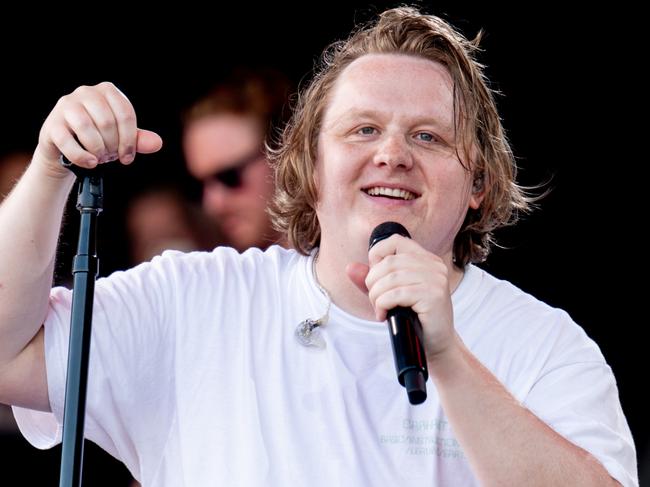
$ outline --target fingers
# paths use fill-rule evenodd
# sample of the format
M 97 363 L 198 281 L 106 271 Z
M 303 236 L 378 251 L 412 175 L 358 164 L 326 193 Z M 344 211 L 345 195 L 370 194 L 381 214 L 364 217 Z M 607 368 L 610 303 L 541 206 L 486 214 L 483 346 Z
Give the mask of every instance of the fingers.
M 348 277 L 362 292 L 366 294 L 368 293 L 368 289 L 365 283 L 366 277 L 369 271 L 369 267 L 367 265 L 355 262 L 346 265 L 346 273 Z
M 72 163 L 90 169 L 100 163 L 118 160 L 124 164 L 129 164 L 135 159 L 136 152 L 149 153 L 159 150 L 162 145 L 162 139 L 153 132 L 138 129 L 135 110 L 124 94 L 111 83 L 106 82 L 93 86 L 81 86 L 72 93 L 61 98 L 44 123 L 39 138 L 39 152 L 44 154 L 50 161 L 58 160 L 59 155 L 63 153 Z
M 111 84 L 104 87 L 105 99 L 113 114 L 117 130 L 117 151 L 116 155 L 123 164 L 129 164 L 135 159 L 137 140 L 137 120 L 135 111 L 132 105 L 123 93 Z
M 396 254 L 409 252 L 420 253 L 427 253 L 419 244 L 413 240 L 398 234 L 395 234 L 390 237 L 380 241 L 373 246 L 369 251 L 369 263 L 371 267 L 383 260 L 387 256 Z
M 349 264 L 346 268 L 346 273 L 359 289 L 367 291 L 369 300 L 374 309 L 377 321 L 385 321 L 389 310 L 398 307 L 411 308 L 417 315 L 422 326 L 424 347 L 428 358 L 438 356 L 453 344 L 454 330 L 453 309 L 449 276 L 449 269 L 441 257 L 424 249 L 415 241 L 399 235 L 394 235 L 377 243 L 369 252 L 369 267 L 359 263 Z M 365 279 L 360 283 L 365 273 Z
M 116 146 L 118 141 L 118 134 L 115 119 L 110 107 L 102 97 L 88 89 L 82 104 L 70 99 L 62 104 L 63 111 L 62 116 L 69 132 L 62 143 L 72 148 L 73 144 L 69 139 L 71 134 L 82 149 L 88 152 L 100 162 L 106 162 L 112 158 L 112 148 Z M 74 162 L 64 151 L 64 147 L 60 147 L 65 156 Z
M 387 273 L 394 272 L 403 269 L 405 256 L 412 255 L 429 256 L 433 256 L 419 245 L 418 243 L 411 239 L 396 234 L 375 244 L 369 251 L 369 263 L 371 269 L 366 279 L 366 284 L 369 290 L 379 277 Z M 418 266 L 417 259 L 414 265 Z
M 396 258 L 396 256 L 388 256 L 385 260 L 373 267 L 368 274 L 365 283 L 369 290 L 368 296 L 375 309 L 377 320 L 383 321 L 386 315 L 386 311 L 397 306 L 408 307 L 414 307 L 428 286 L 426 285 L 429 278 L 423 270 L 429 268 L 424 266 L 419 262 L 410 262 L 408 257 Z
M 403 285 L 394 287 L 387 289 L 380 293 L 375 297 L 370 299 L 374 304 L 376 317 L 377 321 L 385 321 L 387 318 L 387 311 L 397 307 L 402 307 L 415 309 L 415 305 L 422 299 L 421 287 L 417 283 L 412 285 Z
M 161 148 L 163 143 L 162 139 L 159 135 L 154 132 L 147 130 L 142 129 L 138 129 L 137 134 L 137 145 L 136 152 L 146 154 L 157 152 Z
M 82 167 L 90 168 L 95 167 L 98 163 L 98 159 L 90 152 L 84 149 L 75 138 L 73 132 L 65 124 L 55 125 L 50 129 L 50 138 L 54 147 L 54 155 L 48 158 L 55 161 L 58 159 L 57 154 L 59 152 L 64 155 L 72 162 Z
M 418 244 L 412 240 L 396 235 L 378 243 L 370 250 L 369 257 L 371 267 L 365 279 L 365 284 L 368 290 L 369 299 L 375 309 L 377 319 L 381 321 L 386 318 L 386 311 L 397 306 L 410 307 L 419 314 L 430 312 L 440 298 L 440 294 L 448 293 L 448 269 L 441 258 L 425 250 Z

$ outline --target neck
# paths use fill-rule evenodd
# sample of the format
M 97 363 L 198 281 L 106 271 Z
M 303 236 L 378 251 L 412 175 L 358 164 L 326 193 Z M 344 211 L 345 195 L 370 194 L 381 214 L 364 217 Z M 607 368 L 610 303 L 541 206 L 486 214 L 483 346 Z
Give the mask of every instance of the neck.
M 336 251 L 341 249 L 333 249 L 326 245 L 322 245 L 318 253 L 315 266 L 316 278 L 321 286 L 329 293 L 332 302 L 337 306 L 347 312 L 362 319 L 375 320 L 375 313 L 367 294 L 359 289 L 348 277 L 346 273 L 346 266 L 351 263 L 356 262 L 368 264 L 367 250 L 363 250 L 351 255 Z M 464 272 L 453 264 L 451 253 L 443 258 L 448 268 L 450 293 L 456 290 L 462 279 Z
M 328 292 L 333 303 L 340 308 L 349 313 L 361 318 L 370 320 L 374 320 L 374 312 L 367 295 L 359 290 L 346 274 L 346 265 L 352 262 L 356 262 L 367 263 L 367 254 L 345 259 L 340 258 L 333 252 L 329 251 L 328 246 L 321 246 L 318 253 L 315 268 L 318 280 L 321 286 Z

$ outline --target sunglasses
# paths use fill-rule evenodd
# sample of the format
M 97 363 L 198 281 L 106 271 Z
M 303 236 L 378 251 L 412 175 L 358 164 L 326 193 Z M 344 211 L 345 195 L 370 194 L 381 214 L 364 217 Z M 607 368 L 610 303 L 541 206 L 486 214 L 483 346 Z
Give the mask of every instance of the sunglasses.
M 243 186 L 243 180 L 242 175 L 247 166 L 261 158 L 264 154 L 262 150 L 256 149 L 255 151 L 235 162 L 231 164 L 229 164 L 227 169 L 220 170 L 207 177 L 203 181 L 204 183 L 211 182 L 218 182 L 230 189 L 236 189 Z

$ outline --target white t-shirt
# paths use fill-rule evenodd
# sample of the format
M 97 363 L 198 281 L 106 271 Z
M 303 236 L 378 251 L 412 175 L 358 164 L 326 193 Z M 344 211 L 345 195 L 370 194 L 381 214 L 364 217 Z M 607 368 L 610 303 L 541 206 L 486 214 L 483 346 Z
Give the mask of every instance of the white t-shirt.
M 396 485 L 475 486 L 479 485 L 439 403 L 435 388 L 429 379 L 427 401 L 414 407 L 397 381 L 386 324 L 358 319 L 332 304 L 329 321 L 321 331 L 327 347 L 318 349 L 298 344 L 293 331 L 302 320 L 322 317 L 328 304 L 313 278 L 311 258 L 275 246 L 263 253 L 255 248 L 240 255 L 228 248 L 185 254 L 169 251 L 150 262 L 97 281 L 87 403 L 86 436 L 123 462 L 145 487 L 220 486 L 377 486 Z M 634 445 L 619 402 L 615 379 L 598 348 L 563 310 L 554 309 L 470 264 L 452 297 L 455 325 L 466 346 L 527 407 L 566 438 L 592 453 L 623 486 L 638 486 Z M 49 313 L 45 325 L 45 349 L 51 414 L 14 408 L 22 432 L 34 446 L 48 448 L 61 440 L 71 292 L 57 287 L 51 293 Z

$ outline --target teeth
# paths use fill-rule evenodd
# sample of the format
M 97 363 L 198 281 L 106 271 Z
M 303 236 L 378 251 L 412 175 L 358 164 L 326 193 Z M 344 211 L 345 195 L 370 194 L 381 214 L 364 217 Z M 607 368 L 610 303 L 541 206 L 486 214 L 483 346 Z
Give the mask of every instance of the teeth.
M 402 189 L 391 188 L 381 187 L 374 187 L 366 190 L 367 194 L 374 196 L 387 196 L 407 200 L 411 200 L 415 198 L 414 194 L 406 190 Z

